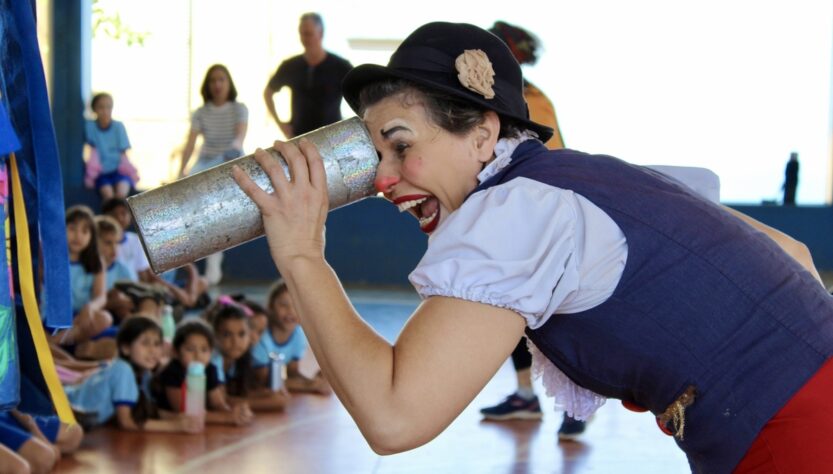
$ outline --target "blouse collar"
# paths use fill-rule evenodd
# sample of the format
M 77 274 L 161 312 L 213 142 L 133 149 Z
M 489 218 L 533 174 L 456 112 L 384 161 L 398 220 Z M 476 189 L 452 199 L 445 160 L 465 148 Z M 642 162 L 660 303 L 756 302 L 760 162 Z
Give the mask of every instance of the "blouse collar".
M 477 176 L 478 181 L 482 183 L 510 164 L 515 149 L 523 142 L 532 139 L 538 139 L 534 132 L 524 131 L 518 137 L 502 138 L 497 141 L 494 152 L 495 157 Z

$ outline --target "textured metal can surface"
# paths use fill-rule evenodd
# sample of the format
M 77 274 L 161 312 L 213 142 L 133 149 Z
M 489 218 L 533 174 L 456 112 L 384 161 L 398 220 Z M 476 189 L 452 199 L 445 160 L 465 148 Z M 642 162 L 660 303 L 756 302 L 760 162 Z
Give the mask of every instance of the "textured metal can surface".
M 199 173 L 142 193 L 127 199 L 152 270 L 158 273 L 181 266 L 264 235 L 262 219 L 257 206 L 246 196 L 233 179 L 231 171 L 234 164 L 242 168 L 260 187 L 268 192 L 274 191 L 269 178 L 256 162 L 253 155 L 247 155 Z M 323 159 L 327 177 L 330 211 L 337 208 L 375 194 L 373 183 L 378 162 L 377 152 L 365 127 L 359 118 L 353 117 L 316 130 L 290 141 L 294 142 L 303 137 L 316 145 Z M 280 162 L 288 177 L 288 168 L 282 157 L 271 147 L 265 150 Z

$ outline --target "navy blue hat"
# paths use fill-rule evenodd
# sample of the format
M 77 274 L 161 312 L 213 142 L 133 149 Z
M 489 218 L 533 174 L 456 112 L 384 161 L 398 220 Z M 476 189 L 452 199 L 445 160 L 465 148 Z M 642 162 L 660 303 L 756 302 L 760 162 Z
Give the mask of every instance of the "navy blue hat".
M 356 67 L 347 74 L 342 85 L 344 98 L 355 112 L 359 111 L 359 94 L 364 87 L 374 82 L 394 78 L 405 79 L 425 87 L 437 90 L 495 112 L 500 116 L 510 118 L 526 128 L 538 134 L 540 140 L 545 142 L 553 135 L 553 129 L 529 120 L 528 108 L 523 95 L 523 79 L 520 66 L 505 43 L 492 33 L 470 24 L 434 22 L 422 26 L 409 35 L 392 55 L 387 67 L 367 64 Z

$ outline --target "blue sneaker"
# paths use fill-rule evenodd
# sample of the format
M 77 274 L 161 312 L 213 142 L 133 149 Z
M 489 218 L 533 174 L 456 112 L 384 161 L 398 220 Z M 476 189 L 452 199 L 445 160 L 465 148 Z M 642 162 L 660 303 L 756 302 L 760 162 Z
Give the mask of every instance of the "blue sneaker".
M 578 438 L 582 434 L 583 434 L 586 428 L 587 422 L 575 419 L 569 416 L 565 412 L 561 426 L 558 431 L 558 439 L 564 441 L 572 441 Z
M 516 394 L 511 394 L 502 402 L 494 406 L 483 408 L 480 411 L 484 418 L 488 420 L 498 421 L 511 420 L 542 420 L 542 414 L 537 396 L 534 396 L 531 400 L 526 400 Z

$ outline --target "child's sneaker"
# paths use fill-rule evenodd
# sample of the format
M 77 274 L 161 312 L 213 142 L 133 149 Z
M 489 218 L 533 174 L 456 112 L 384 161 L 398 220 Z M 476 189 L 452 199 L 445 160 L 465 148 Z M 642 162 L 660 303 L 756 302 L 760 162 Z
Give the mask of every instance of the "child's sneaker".
M 518 420 L 541 420 L 542 414 L 537 396 L 534 396 L 531 400 L 526 400 L 516 394 L 511 394 L 502 402 L 494 406 L 484 408 L 480 410 L 485 419 L 497 421 L 517 419 Z
M 561 426 L 558 431 L 558 439 L 564 441 L 572 441 L 578 438 L 582 434 L 583 434 L 586 428 L 587 422 L 575 419 L 569 416 L 565 413 Z

